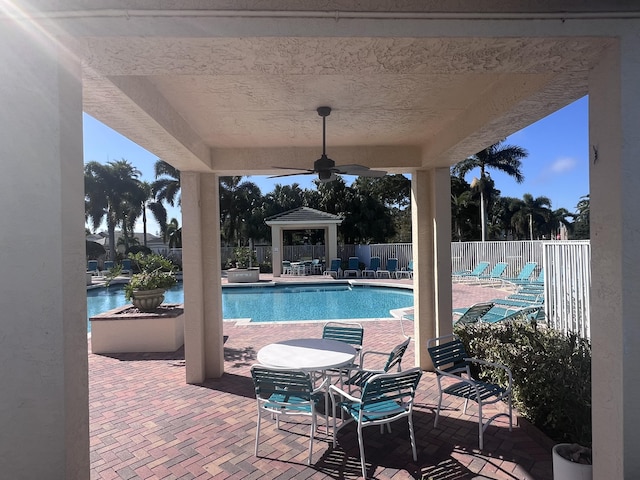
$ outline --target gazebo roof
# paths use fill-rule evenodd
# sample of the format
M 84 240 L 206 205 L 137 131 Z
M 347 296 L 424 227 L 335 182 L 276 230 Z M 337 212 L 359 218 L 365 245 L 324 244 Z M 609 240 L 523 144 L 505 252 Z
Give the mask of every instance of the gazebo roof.
M 344 219 L 339 216 L 307 207 L 299 207 L 294 209 L 271 216 L 265 219 L 265 223 L 270 226 L 277 225 L 300 226 L 318 226 L 332 224 L 340 225 Z

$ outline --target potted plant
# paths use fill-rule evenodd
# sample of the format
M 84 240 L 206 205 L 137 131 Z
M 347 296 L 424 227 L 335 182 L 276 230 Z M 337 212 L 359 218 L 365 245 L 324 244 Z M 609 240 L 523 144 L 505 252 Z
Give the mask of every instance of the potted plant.
M 592 449 L 578 444 L 563 443 L 555 445 L 552 450 L 553 464 L 553 476 L 554 480 L 592 480 L 593 476 L 592 471 Z
M 238 283 L 259 282 L 259 267 L 253 267 L 252 265 L 256 262 L 255 253 L 250 247 L 238 247 L 234 249 L 235 267 L 227 271 L 227 281 L 230 283 Z
M 163 302 L 166 289 L 175 285 L 177 281 L 173 273 L 174 266 L 171 261 L 158 254 L 145 255 L 140 253 L 129 256 L 139 272 L 132 275 L 129 283 L 125 285 L 124 290 L 126 299 L 132 301 L 133 305 L 143 312 L 149 312 L 153 311 Z

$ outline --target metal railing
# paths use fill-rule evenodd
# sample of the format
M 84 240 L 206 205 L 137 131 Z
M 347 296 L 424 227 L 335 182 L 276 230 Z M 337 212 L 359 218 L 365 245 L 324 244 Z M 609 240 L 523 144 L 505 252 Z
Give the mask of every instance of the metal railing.
M 545 300 L 545 311 L 548 324 L 553 328 L 567 333 L 572 332 L 583 338 L 590 339 L 590 302 L 591 272 L 590 265 L 591 253 L 589 241 L 561 241 L 559 242 L 545 242 L 543 246 L 544 250 Z

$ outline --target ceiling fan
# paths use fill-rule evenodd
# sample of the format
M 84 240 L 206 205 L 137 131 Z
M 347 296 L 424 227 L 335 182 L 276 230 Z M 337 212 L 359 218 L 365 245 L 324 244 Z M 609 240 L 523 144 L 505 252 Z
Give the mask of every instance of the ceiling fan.
M 287 167 L 272 167 L 274 168 L 291 170 L 295 170 L 298 172 L 280 175 L 276 175 L 268 178 L 275 178 L 305 174 L 318 174 L 318 179 L 324 183 L 332 181 L 336 179 L 338 175 L 351 175 L 367 177 L 381 177 L 386 175 L 387 171 L 375 170 L 370 170 L 369 167 L 355 164 L 345 165 L 336 165 L 334 161 L 326 156 L 326 117 L 330 115 L 332 107 L 322 106 L 317 108 L 318 115 L 322 117 L 323 129 L 322 154 L 320 158 L 314 161 L 313 169 L 302 169 Z

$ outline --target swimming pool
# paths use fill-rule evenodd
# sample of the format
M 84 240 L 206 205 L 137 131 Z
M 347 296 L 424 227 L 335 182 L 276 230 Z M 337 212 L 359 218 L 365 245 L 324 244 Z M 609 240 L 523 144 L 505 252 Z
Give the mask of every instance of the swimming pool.
M 413 306 L 413 293 L 411 289 L 342 283 L 329 285 L 324 284 L 286 285 L 223 288 L 222 301 L 223 319 L 249 319 L 254 322 L 343 319 L 386 318 L 390 317 L 390 310 Z M 122 285 L 87 291 L 88 317 L 115 308 L 126 305 Z M 184 297 L 181 283 L 165 292 L 165 303 L 182 303 Z

